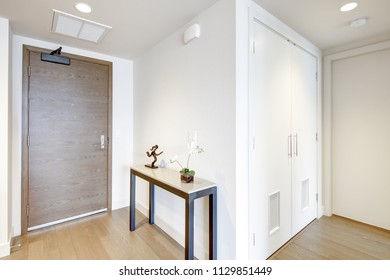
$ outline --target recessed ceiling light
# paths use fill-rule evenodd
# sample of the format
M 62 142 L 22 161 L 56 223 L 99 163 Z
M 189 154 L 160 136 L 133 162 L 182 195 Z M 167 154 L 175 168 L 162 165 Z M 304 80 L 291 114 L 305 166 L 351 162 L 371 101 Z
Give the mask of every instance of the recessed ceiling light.
M 76 3 L 75 4 L 75 8 L 79 11 L 85 13 L 91 13 L 92 9 L 88 4 L 80 2 Z
M 350 2 L 352 3 L 348 3 L 342 6 L 340 9 L 341 12 L 346 12 L 350 11 L 354 9 L 358 6 L 358 3 L 354 2 Z
M 366 24 L 367 22 L 367 18 L 361 18 L 357 19 L 351 22 L 350 25 L 353 29 L 354 28 L 360 27 Z

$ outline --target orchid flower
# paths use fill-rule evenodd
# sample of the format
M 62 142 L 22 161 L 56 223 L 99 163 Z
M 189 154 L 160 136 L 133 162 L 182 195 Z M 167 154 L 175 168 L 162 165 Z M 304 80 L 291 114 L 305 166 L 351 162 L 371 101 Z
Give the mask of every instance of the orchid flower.
M 203 148 L 202 148 L 198 146 L 196 146 L 196 147 L 190 150 L 187 160 L 187 169 L 189 169 L 189 161 L 192 154 L 199 154 L 203 152 L 204 152 Z
M 170 163 L 172 164 L 176 162 L 182 169 L 181 172 L 184 173 L 188 173 L 192 175 L 196 174 L 195 173 L 195 171 L 189 169 L 189 163 L 191 156 L 191 155 L 195 154 L 199 154 L 204 152 L 203 148 L 196 146 L 196 147 L 190 150 L 188 156 L 187 160 L 187 164 L 186 167 L 184 167 L 181 165 L 177 159 L 178 159 L 178 156 L 176 155 L 170 159 Z
M 171 164 L 175 163 L 175 161 L 178 165 L 179 163 L 179 166 L 183 169 L 184 169 L 182 165 L 181 165 L 177 159 L 178 159 L 178 156 L 176 155 L 174 156 L 169 160 Z

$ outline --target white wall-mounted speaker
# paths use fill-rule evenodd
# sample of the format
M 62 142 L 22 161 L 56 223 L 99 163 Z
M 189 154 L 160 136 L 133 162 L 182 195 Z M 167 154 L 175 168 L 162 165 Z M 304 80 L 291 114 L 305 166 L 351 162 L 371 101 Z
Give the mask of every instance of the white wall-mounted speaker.
M 184 33 L 184 35 L 183 39 L 185 44 L 187 44 L 194 39 L 196 39 L 200 37 L 200 25 L 198 24 L 194 24 L 188 28 Z

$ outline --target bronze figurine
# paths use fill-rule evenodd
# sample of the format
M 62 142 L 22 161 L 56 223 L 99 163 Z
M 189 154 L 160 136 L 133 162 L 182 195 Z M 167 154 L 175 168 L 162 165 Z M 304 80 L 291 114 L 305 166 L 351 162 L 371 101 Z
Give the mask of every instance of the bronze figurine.
M 157 160 L 157 156 L 161 155 L 163 152 L 163 151 L 159 153 L 156 153 L 157 148 L 158 150 L 158 145 L 154 145 L 150 150 L 151 151 L 149 154 L 148 150 L 146 153 L 148 157 L 153 157 L 154 159 L 154 161 L 150 164 L 144 165 L 147 167 L 154 169 L 158 168 L 158 166 L 155 166 L 155 164 Z

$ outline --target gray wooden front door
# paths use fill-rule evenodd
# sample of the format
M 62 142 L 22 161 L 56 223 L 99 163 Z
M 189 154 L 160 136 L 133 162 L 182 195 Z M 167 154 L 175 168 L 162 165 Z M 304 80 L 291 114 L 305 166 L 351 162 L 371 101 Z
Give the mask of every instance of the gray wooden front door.
M 30 63 L 31 69 L 29 81 L 29 120 L 28 199 L 28 229 L 107 208 L 108 186 L 108 146 L 107 139 L 108 131 L 109 85 L 109 66 L 100 64 L 72 59 L 70 66 L 49 63 L 40 61 L 40 53 L 30 52 Z

